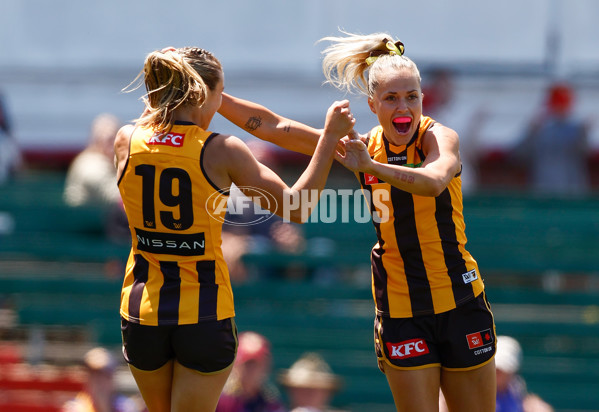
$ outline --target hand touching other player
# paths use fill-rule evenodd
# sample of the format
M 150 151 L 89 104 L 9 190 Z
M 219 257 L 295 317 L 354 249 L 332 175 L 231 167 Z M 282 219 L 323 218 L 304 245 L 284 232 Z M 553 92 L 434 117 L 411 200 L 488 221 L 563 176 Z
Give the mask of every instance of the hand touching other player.
M 354 172 L 368 172 L 368 171 L 372 165 L 372 160 L 366 146 L 364 137 L 362 137 L 352 129 L 348 135 L 341 140 L 340 144 L 344 150 L 342 151 L 338 150 L 336 158 L 343 166 Z

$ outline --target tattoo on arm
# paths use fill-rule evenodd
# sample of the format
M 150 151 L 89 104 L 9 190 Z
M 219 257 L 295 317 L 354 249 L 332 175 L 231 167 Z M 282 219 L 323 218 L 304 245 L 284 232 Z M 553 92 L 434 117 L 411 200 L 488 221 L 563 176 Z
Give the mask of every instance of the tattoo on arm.
M 394 174 L 397 179 L 401 181 L 409 184 L 413 184 L 414 182 L 414 177 L 400 171 L 398 171 L 394 172 Z
M 261 117 L 257 116 L 253 116 L 248 119 L 248 120 L 245 125 L 245 128 L 249 131 L 254 131 L 256 130 L 262 125 L 262 121 Z
M 291 131 L 291 123 L 287 123 L 284 127 L 283 130 L 288 133 Z

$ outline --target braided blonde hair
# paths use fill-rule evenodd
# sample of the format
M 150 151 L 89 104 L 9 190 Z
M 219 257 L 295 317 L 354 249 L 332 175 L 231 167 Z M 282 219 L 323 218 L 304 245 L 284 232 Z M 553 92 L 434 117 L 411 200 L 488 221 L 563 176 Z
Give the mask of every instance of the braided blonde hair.
M 324 37 L 318 41 L 327 41 L 334 42 L 323 51 L 324 57 L 322 66 L 326 81 L 338 89 L 347 91 L 351 93 L 355 91 L 362 93 L 370 97 L 379 84 L 378 76 L 389 68 L 398 70 L 403 69 L 409 69 L 420 80 L 420 73 L 415 63 L 403 54 L 403 44 L 398 41 L 394 41 L 388 33 L 375 33 L 367 35 L 354 34 L 342 31 L 347 37 Z M 401 54 L 391 53 L 388 45 L 389 41 L 401 50 Z M 376 57 L 370 65 L 367 61 L 371 57 Z
M 134 81 L 124 90 L 129 92 L 141 86 L 141 77 L 143 77 L 147 94 L 142 98 L 146 108 L 142 116 L 135 120 L 139 126 L 151 127 L 159 131 L 168 130 L 172 124 L 173 111 L 177 108 L 183 106 L 202 106 L 206 99 L 209 90 L 215 90 L 218 83 L 222 78 L 222 65 L 215 56 L 209 52 L 199 48 L 185 47 L 177 49 L 166 49 L 162 51 L 154 51 L 146 57 L 143 68 Z M 139 84 L 131 89 L 128 88 L 139 79 Z

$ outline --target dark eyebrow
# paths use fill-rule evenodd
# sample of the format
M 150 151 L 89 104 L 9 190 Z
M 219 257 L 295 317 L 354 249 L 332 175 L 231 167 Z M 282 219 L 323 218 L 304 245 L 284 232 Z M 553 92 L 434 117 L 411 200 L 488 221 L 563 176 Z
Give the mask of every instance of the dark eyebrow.
M 390 95 L 394 95 L 399 94 L 402 92 L 394 91 L 390 91 L 385 94 Z M 407 91 L 406 94 L 417 93 L 418 93 L 418 89 L 414 89 Z

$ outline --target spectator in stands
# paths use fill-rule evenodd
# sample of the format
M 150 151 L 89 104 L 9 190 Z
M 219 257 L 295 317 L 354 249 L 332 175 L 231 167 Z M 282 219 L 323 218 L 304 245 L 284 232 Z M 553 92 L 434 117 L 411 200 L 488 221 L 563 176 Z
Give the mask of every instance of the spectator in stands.
M 6 135 L 12 135 L 12 125 L 10 117 L 8 111 L 6 107 L 5 98 L 3 94 L 0 94 L 0 132 L 2 132 Z
M 570 84 L 563 82 L 557 82 L 550 85 L 547 90 L 543 107 L 532 120 L 521 138 L 511 151 L 510 158 L 528 168 L 530 187 L 536 194 L 554 196 L 583 196 L 589 194 L 590 182 L 588 163 L 589 148 L 588 137 L 588 125 L 572 113 L 575 103 L 575 91 Z
M 270 348 L 270 342 L 263 336 L 257 333 L 249 331 L 240 333 L 238 339 L 238 350 L 232 372 L 220 397 L 216 412 L 286 412 L 286 408 L 280 399 L 279 390 L 269 381 L 272 365 L 272 356 Z
M 341 378 L 334 374 L 326 361 L 318 354 L 313 352 L 309 352 L 302 355 L 289 369 L 282 372 L 279 377 L 279 382 L 286 390 L 290 404 L 291 412 L 326 412 L 333 411 L 330 405 L 335 393 L 339 390 L 342 384 Z
M 7 108 L 5 103 L 4 96 L 0 95 L 0 185 L 6 182 L 14 176 L 23 166 L 23 158 L 19 147 L 13 136 L 12 126 Z
M 422 83 L 422 96 L 423 114 L 432 118 L 439 123 L 447 125 L 451 124 L 452 128 L 458 132 L 460 137 L 460 158 L 462 166 L 461 178 L 462 182 L 462 191 L 464 195 L 470 194 L 478 190 L 479 172 L 479 136 L 481 128 L 488 118 L 488 110 L 483 106 L 479 104 L 473 109 L 461 104 L 456 104 L 456 94 L 455 75 L 449 68 L 437 67 L 427 74 Z
M 428 76 L 426 81 L 423 81 L 422 88 L 423 99 L 422 103 L 423 107 L 423 112 L 436 119 L 445 117 L 443 113 L 448 110 L 453 99 L 455 86 L 453 73 L 448 68 L 436 68 L 431 71 Z
M 525 382 L 518 373 L 522 362 L 522 350 L 518 341 L 512 337 L 508 336 L 498 336 L 497 341 L 496 367 L 497 381 L 497 412 L 552 412 L 552 407 L 542 400 L 538 395 L 527 393 Z
M 134 398 L 130 398 L 118 393 L 115 387 L 114 376 L 116 368 L 116 364 L 115 359 L 109 351 L 102 347 L 96 347 L 87 352 L 84 357 L 84 365 L 87 377 L 83 390 L 77 394 L 75 398 L 67 401 L 63 407 L 62 412 L 141 412 L 145 410 L 143 404 Z
M 74 207 L 86 205 L 110 205 L 120 202 L 120 197 L 116 181 L 116 171 L 114 163 L 114 155 L 113 146 L 115 137 L 121 125 L 117 117 L 111 114 L 104 113 L 95 117 L 91 125 L 89 141 L 85 149 L 77 155 L 71 164 L 67 173 L 64 191 L 64 199 L 67 204 Z
M 117 185 L 116 169 L 114 162 L 114 140 L 121 124 L 117 117 L 108 113 L 102 113 L 95 117 L 91 125 L 88 144 L 84 150 L 78 154 L 72 162 L 67 172 L 63 196 L 65 203 L 71 207 L 94 206 L 100 206 L 106 210 L 105 230 L 109 239 L 120 243 L 129 241 L 130 236 L 126 219 Z
M 237 137 L 208 131 L 213 117 L 221 103 L 224 86 L 224 73 L 220 62 L 211 52 L 195 47 L 161 49 L 148 54 L 139 77 L 144 81 L 147 93 L 145 97 L 146 109 L 134 125 L 127 125 L 120 129 L 115 140 L 119 185 L 133 239 L 121 295 L 123 352 L 149 411 L 214 412 L 223 388 L 231 371 L 237 346 L 234 304 L 230 278 L 221 247 L 221 234 L 229 188 L 233 185 L 267 192 L 274 199 L 269 205 L 269 211 L 281 215 L 290 211 L 285 208 L 284 195 L 294 196 L 303 202 L 312 191 L 320 196 L 325 185 L 339 141 L 353 128 L 354 120 L 347 101 L 333 103 L 327 112 L 324 130 L 309 164 L 293 187 L 289 187 L 276 173 L 256 160 L 245 144 Z M 291 211 L 289 218 L 297 222 L 302 221 L 301 210 Z
M 398 410 L 436 411 L 441 385 L 452 411 L 489 411 L 495 408 L 496 392 L 494 356 L 495 328 L 492 313 L 485 294 L 483 280 L 474 257 L 467 251 L 460 176 L 461 166 L 458 133 L 423 114 L 420 72 L 414 62 L 403 55 L 404 45 L 383 32 L 366 35 L 345 33 L 345 37 L 323 38 L 334 43 L 324 51 L 323 70 L 328 81 L 343 90 L 367 94 L 369 107 L 381 123 L 365 135 L 344 139 L 346 155 L 338 160 L 357 175 L 364 191 L 369 196 L 378 242 L 370 252 L 373 293 L 376 307 L 375 324 L 375 346 L 380 368 L 387 378 Z M 285 148 L 309 154 L 320 131 L 279 116 L 261 105 L 225 95 L 219 113 L 256 136 Z
M 497 401 L 496 410 L 499 412 L 523 412 L 522 403 L 525 393 L 525 383 L 517 373 L 520 367 L 522 358 L 522 352 L 519 342 L 514 338 L 507 336 L 498 336 L 497 341 L 496 365 L 497 383 Z

